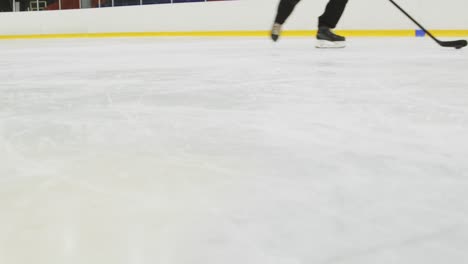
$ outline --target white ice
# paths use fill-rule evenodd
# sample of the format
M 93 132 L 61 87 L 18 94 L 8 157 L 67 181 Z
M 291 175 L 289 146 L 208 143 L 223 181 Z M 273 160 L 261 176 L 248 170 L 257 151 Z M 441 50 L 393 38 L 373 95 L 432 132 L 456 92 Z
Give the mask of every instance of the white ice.
M 312 38 L 283 39 L 275 45 L 267 39 L 136 38 L 120 39 L 18 40 L 0 41 L 0 264 L 9 264 L 371 264 L 404 263 L 413 264 L 468 263 L 468 51 L 440 48 L 428 38 L 350 39 L 347 48 L 340 50 L 316 50 Z

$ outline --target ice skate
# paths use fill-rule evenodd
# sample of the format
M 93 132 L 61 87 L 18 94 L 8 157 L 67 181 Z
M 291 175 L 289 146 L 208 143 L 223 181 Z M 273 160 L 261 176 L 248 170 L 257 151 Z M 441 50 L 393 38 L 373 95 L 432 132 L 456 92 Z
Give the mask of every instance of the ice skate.
M 281 24 L 275 23 L 272 28 L 271 32 L 271 36 L 272 40 L 276 42 L 278 40 L 281 33 Z
M 337 35 L 331 30 L 327 27 L 319 27 L 316 38 L 317 38 L 316 48 L 344 48 L 346 45 L 346 41 L 345 37 Z

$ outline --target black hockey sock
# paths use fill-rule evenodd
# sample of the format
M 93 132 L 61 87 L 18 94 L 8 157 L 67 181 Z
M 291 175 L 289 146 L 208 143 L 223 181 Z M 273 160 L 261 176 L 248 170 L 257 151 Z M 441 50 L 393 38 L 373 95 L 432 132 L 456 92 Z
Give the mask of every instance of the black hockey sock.
M 274 22 L 282 25 L 291 14 L 293 11 L 295 7 L 300 0 L 281 0 L 278 7 L 277 15 Z

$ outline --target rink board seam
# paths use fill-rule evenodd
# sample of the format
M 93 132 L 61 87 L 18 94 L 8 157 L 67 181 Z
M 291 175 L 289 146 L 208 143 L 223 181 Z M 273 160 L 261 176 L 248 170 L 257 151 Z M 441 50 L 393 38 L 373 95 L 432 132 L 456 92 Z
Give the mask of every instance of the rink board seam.
M 264 37 L 269 36 L 270 32 L 268 31 L 191 31 L 189 32 L 126 32 L 104 33 L 83 33 L 61 34 L 40 34 L 8 35 L 0 35 L 0 39 L 40 39 L 63 38 L 108 38 L 131 37 Z M 335 32 L 351 37 L 422 37 L 426 35 L 420 30 L 338 30 Z M 468 36 L 468 30 L 431 30 L 435 35 L 443 37 L 461 37 Z M 313 36 L 316 34 L 316 30 L 285 30 L 282 34 L 282 36 L 291 37 L 302 37 Z

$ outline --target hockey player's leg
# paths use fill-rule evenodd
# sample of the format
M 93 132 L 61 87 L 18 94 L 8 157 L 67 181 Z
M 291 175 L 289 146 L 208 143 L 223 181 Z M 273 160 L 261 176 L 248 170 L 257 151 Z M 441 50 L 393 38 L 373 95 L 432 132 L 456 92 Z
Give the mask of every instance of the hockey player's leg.
M 295 7 L 300 1 L 301 0 L 281 0 L 279 4 L 277 14 L 271 32 L 271 37 L 273 41 L 277 41 L 281 33 L 281 28 L 284 23 L 291 14 L 293 11 Z
M 323 15 L 319 19 L 319 28 L 317 34 L 317 43 L 316 47 L 321 48 L 341 48 L 345 47 L 346 38 L 335 34 L 331 29 L 335 28 L 339 21 L 345 9 L 348 0 L 330 0 L 327 6 Z

